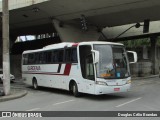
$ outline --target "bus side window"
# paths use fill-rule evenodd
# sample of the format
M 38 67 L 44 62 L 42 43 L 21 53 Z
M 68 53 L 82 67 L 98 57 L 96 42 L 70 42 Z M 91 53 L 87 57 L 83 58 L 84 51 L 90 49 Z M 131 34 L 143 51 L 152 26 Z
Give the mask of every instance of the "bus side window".
M 39 53 L 35 53 L 35 64 L 39 64 Z
M 47 64 L 47 54 L 46 50 L 43 54 L 43 63 L 46 64 Z
M 32 53 L 28 55 L 28 64 L 34 64 L 34 53 Z
M 77 63 L 78 62 L 77 59 L 77 49 L 75 48 L 72 49 L 71 60 L 72 62 Z
M 65 56 L 65 62 L 67 62 L 76 63 L 77 61 L 77 49 L 75 48 L 68 48 L 70 49 L 66 49 Z
M 58 51 L 56 50 L 54 51 L 53 52 L 52 59 L 53 63 L 57 63 L 58 61 Z
M 66 49 L 65 56 L 65 62 L 71 62 L 71 49 Z
M 47 54 L 46 57 L 46 63 L 49 64 L 52 62 L 52 52 L 51 51 L 47 51 L 46 54 Z
M 59 50 L 58 53 L 59 51 L 58 56 L 58 62 L 63 62 L 64 60 L 63 61 L 64 55 L 64 50 Z
M 42 51 L 40 54 L 39 52 L 39 64 L 43 64 L 44 62 L 44 56 Z

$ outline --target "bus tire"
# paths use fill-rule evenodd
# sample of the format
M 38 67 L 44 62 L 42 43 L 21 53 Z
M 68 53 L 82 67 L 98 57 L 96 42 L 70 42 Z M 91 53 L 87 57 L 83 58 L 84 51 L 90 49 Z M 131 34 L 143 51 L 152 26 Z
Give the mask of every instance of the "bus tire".
M 72 86 L 72 92 L 75 97 L 81 96 L 80 95 L 79 91 L 78 93 L 78 88 L 76 83 L 74 82 Z
M 33 87 L 36 91 L 38 88 L 38 84 L 36 78 L 33 78 L 33 83 L 32 81 Z

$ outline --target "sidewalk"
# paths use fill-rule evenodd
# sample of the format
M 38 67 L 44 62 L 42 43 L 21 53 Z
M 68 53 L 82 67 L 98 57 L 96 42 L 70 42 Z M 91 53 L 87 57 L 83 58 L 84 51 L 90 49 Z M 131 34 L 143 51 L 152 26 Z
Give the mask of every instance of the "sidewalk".
M 19 84 L 19 86 L 14 86 L 14 84 L 17 84 L 15 83 L 10 83 L 13 84 L 13 85 L 11 85 L 10 95 L 4 96 L 0 96 L 0 102 L 2 102 L 15 99 L 20 98 L 24 96 L 28 93 L 26 89 L 25 91 L 25 88 L 22 86 L 21 88 Z M 1 83 L 0 90 L 3 90 L 2 84 Z

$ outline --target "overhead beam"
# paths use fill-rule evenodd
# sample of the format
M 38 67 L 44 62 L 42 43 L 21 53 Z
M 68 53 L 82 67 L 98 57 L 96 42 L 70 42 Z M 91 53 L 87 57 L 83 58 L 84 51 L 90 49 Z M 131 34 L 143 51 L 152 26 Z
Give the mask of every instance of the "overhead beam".
M 113 41 L 117 42 L 118 41 L 122 41 L 134 39 L 144 38 L 149 37 L 154 35 L 155 36 L 159 36 L 160 34 L 160 21 L 153 21 L 155 22 L 151 22 L 150 25 L 150 29 L 149 33 L 143 33 L 143 28 L 143 23 L 140 23 L 142 26 L 141 26 L 138 28 L 136 28 L 134 27 L 129 30 L 120 36 L 118 38 L 117 36 L 122 33 L 127 29 L 134 25 L 134 24 L 125 25 L 113 27 L 106 27 L 103 31 L 103 32 L 107 37 L 109 41 Z
M 83 30 L 82 30 L 81 26 L 77 26 L 79 25 L 72 23 L 74 24 L 65 24 L 62 26 L 60 25 L 60 21 L 59 21 L 55 19 L 53 19 L 53 24 L 56 30 L 60 37 L 61 41 L 66 42 L 74 42 L 89 41 L 97 41 L 99 39 L 100 35 L 100 33 L 98 33 L 95 27 L 90 27 L 87 31 Z

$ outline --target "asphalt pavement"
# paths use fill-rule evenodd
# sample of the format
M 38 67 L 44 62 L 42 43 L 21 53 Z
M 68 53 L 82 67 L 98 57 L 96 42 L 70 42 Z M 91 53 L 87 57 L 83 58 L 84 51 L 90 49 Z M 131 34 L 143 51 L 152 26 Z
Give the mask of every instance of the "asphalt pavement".
M 15 81 L 15 82 L 11 84 L 11 92 L 8 96 L 4 96 L 3 87 L 1 83 L 0 87 L 0 102 L 2 102 L 15 99 L 20 98 L 24 96 L 28 93 L 26 87 L 25 89 L 25 85 L 22 80 L 19 80 Z M 142 77 L 135 77 L 131 79 L 133 80 L 142 80 L 152 78 L 158 77 L 158 75 L 150 75 L 152 76 Z
M 20 83 L 16 83 L 12 84 L 12 89 L 26 90 L 29 92 L 24 97 L 17 99 L 9 101 L 4 102 L 0 102 L 0 111 L 160 111 L 160 78 L 157 76 L 151 76 L 147 78 L 137 78 L 132 80 L 132 87 L 130 92 L 126 93 L 119 93 L 115 94 L 103 95 L 98 96 L 85 94 L 78 98 L 76 98 L 71 94 L 67 91 L 59 90 L 51 88 L 43 88 L 43 87 L 38 90 L 33 90 L 31 86 L 27 86 L 24 84 Z M 103 117 L 99 118 L 88 118 L 93 120 L 97 119 L 99 120 L 104 119 L 115 120 L 119 118 L 101 118 Z M 148 119 L 159 120 L 159 118 L 145 118 L 145 120 Z M 126 118 L 121 118 L 119 119 L 125 120 L 129 120 Z M 136 118 L 136 120 L 142 120 L 142 118 Z M 83 120 L 87 119 L 89 119 L 84 117 Z M 77 120 L 82 119 L 80 118 L 76 118 Z M 72 118 L 69 118 L 69 120 L 72 120 Z M 52 119 L 50 118 L 45 118 L 48 119 Z M 66 118 L 62 118 L 60 119 L 64 119 Z M 131 118 L 131 120 L 133 119 L 135 118 Z

